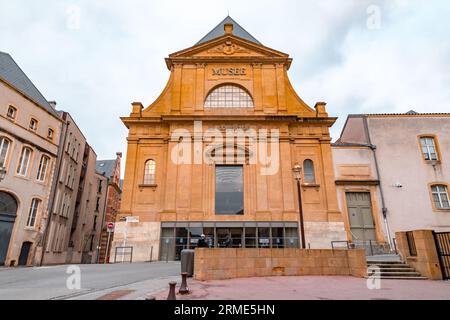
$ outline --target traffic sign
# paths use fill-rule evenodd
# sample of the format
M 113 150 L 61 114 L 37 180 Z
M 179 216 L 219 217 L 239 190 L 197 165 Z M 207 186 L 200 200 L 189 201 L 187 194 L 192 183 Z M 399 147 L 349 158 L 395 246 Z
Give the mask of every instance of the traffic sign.
M 114 230 L 114 223 L 110 222 L 108 223 L 107 224 L 107 231 L 109 232 L 113 232 Z

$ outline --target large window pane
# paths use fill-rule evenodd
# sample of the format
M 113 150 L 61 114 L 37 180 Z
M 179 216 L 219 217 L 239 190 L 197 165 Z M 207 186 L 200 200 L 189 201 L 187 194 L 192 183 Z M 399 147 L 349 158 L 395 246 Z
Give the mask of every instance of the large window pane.
M 284 241 L 283 228 L 272 228 L 272 247 L 275 248 L 284 248 Z
M 265 228 L 258 228 L 259 247 L 262 248 L 269 248 L 270 246 L 270 228 Z
M 216 183 L 215 210 L 217 215 L 244 215 L 243 190 L 243 170 L 242 166 L 216 166 Z
M 257 248 L 257 241 L 256 228 L 246 228 L 245 231 L 245 247 L 248 248 Z

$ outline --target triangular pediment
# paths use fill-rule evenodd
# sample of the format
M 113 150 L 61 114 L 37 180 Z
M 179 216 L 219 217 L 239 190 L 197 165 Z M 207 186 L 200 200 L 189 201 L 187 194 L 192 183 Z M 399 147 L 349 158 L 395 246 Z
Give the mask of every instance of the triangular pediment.
M 225 35 L 212 40 L 172 54 L 168 57 L 173 58 L 204 57 L 259 57 L 288 58 L 289 55 L 253 42 L 243 39 L 233 35 Z

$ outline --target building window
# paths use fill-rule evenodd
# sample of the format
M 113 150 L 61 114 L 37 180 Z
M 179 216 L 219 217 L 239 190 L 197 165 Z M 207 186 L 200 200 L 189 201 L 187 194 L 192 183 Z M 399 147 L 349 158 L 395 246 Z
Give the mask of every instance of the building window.
M 54 130 L 52 128 L 48 128 L 48 132 L 47 137 L 49 140 L 53 140 L 54 134 Z
M 435 208 L 440 209 L 450 209 L 448 190 L 447 186 L 443 185 L 434 185 L 430 188 L 432 189 L 432 195 Z
M 156 184 L 156 178 L 155 180 L 156 174 L 156 162 L 153 160 L 149 160 L 145 163 L 144 178 L 144 185 L 152 185 Z
M 30 148 L 26 147 L 25 146 L 22 150 L 22 152 L 19 160 L 19 164 L 17 170 L 17 174 L 21 176 L 27 176 L 28 169 L 30 160 L 32 154 L 32 150 Z
M 231 85 L 223 85 L 213 90 L 208 96 L 205 102 L 205 107 L 214 108 L 254 108 L 253 98 L 243 89 L 237 86 Z
M 102 193 L 102 180 L 99 179 L 98 182 L 98 191 L 97 189 L 98 193 Z
M 95 211 L 98 212 L 99 212 L 100 202 L 100 197 L 97 197 L 96 202 L 96 207 Z
M 216 179 L 215 202 L 215 213 L 218 215 L 244 215 L 243 188 L 243 166 L 216 166 Z
M 312 160 L 306 159 L 303 164 L 304 174 L 304 182 L 306 183 L 310 183 L 314 184 L 315 183 L 315 179 L 314 164 Z
M 16 118 L 17 110 L 16 108 L 10 105 L 8 108 L 7 115 L 7 117 L 14 120 Z
M 37 178 L 38 181 L 44 182 L 45 180 L 46 175 L 49 162 L 50 162 L 50 158 L 47 156 L 43 155 L 40 162 L 39 167 Z
M 435 161 L 439 160 L 438 153 L 437 154 L 436 142 L 434 137 L 423 137 L 420 139 L 422 151 L 425 160 L 430 161 Z
M 40 200 L 35 198 L 36 199 L 33 199 L 30 207 L 29 214 L 27 221 L 27 227 L 34 227 L 38 210 L 41 202 Z
M 30 122 L 29 127 L 31 130 L 35 131 L 37 130 L 38 122 L 36 119 L 32 118 L 31 118 Z
M 2 167 L 6 167 L 6 161 L 9 149 L 10 143 L 10 141 L 4 137 L 1 137 L 0 140 L 0 168 Z

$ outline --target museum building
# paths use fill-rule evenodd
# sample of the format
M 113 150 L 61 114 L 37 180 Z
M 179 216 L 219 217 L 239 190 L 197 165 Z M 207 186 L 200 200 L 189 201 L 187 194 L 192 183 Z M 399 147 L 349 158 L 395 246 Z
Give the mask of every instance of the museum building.
M 331 248 L 331 241 L 348 240 L 337 198 L 329 130 L 337 119 L 328 115 L 324 102 L 318 102 L 312 109 L 297 95 L 288 77 L 292 60 L 289 55 L 263 45 L 231 18 L 227 18 L 192 47 L 169 55 L 165 62 L 171 74 L 167 85 L 156 101 L 145 108 L 140 102 L 133 103 L 131 115 L 121 119 L 129 131 L 121 209 L 117 219 L 110 262 L 114 262 L 118 251 L 122 258 L 126 248 L 132 248 L 132 261 L 167 260 L 178 260 L 182 249 L 196 247 L 199 237 L 204 234 L 209 247 L 258 248 L 282 248 L 286 247 Z M 302 245 L 302 228 L 305 241 Z

